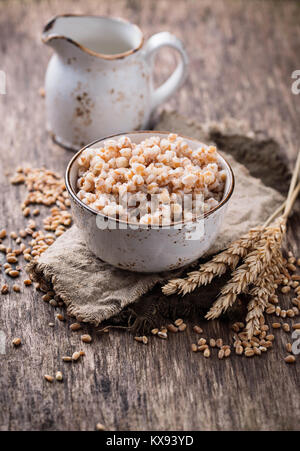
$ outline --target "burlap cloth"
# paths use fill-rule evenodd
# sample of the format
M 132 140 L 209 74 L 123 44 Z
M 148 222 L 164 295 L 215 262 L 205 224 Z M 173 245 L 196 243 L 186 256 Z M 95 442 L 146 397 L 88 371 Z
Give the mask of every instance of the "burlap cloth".
M 161 283 L 173 274 L 148 274 L 134 273 L 117 269 L 96 258 L 87 248 L 77 228 L 74 226 L 63 235 L 35 262 L 29 265 L 29 270 L 35 280 L 52 289 L 59 295 L 65 304 L 69 315 L 76 317 L 78 321 L 88 322 L 97 326 L 108 318 L 112 324 L 129 324 L 134 330 L 145 331 L 179 315 L 188 315 L 209 306 L 226 277 L 209 286 L 183 298 L 176 296 L 166 297 L 161 294 Z M 168 130 L 206 142 L 215 142 L 231 165 L 235 175 L 236 185 L 220 235 L 207 255 L 216 253 L 254 226 L 263 223 L 266 219 L 283 201 L 283 196 L 278 191 L 287 186 L 288 170 L 280 155 L 279 146 L 275 141 L 249 130 L 246 125 L 232 120 L 216 124 L 211 123 L 202 125 L 187 120 L 174 112 L 164 112 L 155 127 L 158 130 Z

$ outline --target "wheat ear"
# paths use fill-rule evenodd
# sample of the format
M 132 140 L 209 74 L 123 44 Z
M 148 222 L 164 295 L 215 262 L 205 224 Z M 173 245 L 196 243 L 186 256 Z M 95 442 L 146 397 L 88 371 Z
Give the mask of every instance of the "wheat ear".
M 266 228 L 257 244 L 257 247 L 246 256 L 243 264 L 234 271 L 230 280 L 221 290 L 220 295 L 209 311 L 206 316 L 208 320 L 217 318 L 230 307 L 234 304 L 240 294 L 246 293 L 250 285 L 254 283 L 258 277 L 270 264 L 274 254 L 274 249 L 276 250 L 281 245 L 281 241 L 284 233 L 284 222 L 281 218 L 276 226 Z
M 179 278 L 170 280 L 162 289 L 163 293 L 166 295 L 177 293 L 185 294 L 191 292 L 196 288 L 200 286 L 209 284 L 215 277 L 219 277 L 225 273 L 228 268 L 235 270 L 241 258 L 245 259 L 248 255 L 258 243 L 262 236 L 266 237 L 275 233 L 276 228 L 269 226 L 283 209 L 285 213 L 276 221 L 279 226 L 275 235 L 278 235 L 280 243 L 285 232 L 286 222 L 293 205 L 300 191 L 300 183 L 296 186 L 297 181 L 300 169 L 300 151 L 297 158 L 291 181 L 287 198 L 285 202 L 270 216 L 262 227 L 258 227 L 249 231 L 246 235 L 232 243 L 228 248 L 214 257 L 208 262 L 200 266 L 199 269 L 188 274 L 186 278 Z M 223 298 L 224 305 L 224 309 L 226 309 L 235 302 L 237 296 L 229 288 L 229 283 L 223 288 L 228 290 L 218 301 Z M 242 271 L 233 275 L 237 278 L 244 279 L 244 285 L 247 279 L 251 280 L 255 280 L 254 274 L 247 276 L 246 272 L 247 264 L 247 260 L 237 271 Z M 221 304 L 216 304 L 214 313 L 208 312 L 209 317 L 218 317 L 217 305 L 221 309 Z M 253 255 L 249 255 L 249 263 L 255 256 L 255 252 L 259 253 L 259 249 L 255 250 Z M 256 271 L 257 275 L 262 268 L 260 264 Z
M 247 308 L 248 312 L 246 318 L 246 331 L 248 335 L 248 339 L 251 340 L 255 333 L 260 327 L 260 319 L 262 318 L 270 297 L 275 294 L 276 288 L 275 280 L 281 273 L 283 269 L 281 252 L 277 252 L 277 255 L 273 259 L 270 267 L 265 269 L 265 271 L 258 277 L 249 293 L 250 297 L 252 298 L 249 302 Z
M 229 269 L 234 270 L 238 264 L 241 258 L 245 257 L 249 251 L 260 238 L 262 231 L 261 227 L 256 227 L 239 239 L 230 244 L 228 248 L 222 252 L 214 256 L 209 262 L 202 264 L 198 270 L 188 273 L 187 278 L 179 278 L 170 280 L 162 289 L 163 293 L 166 295 L 177 293 L 184 295 L 191 292 L 198 287 L 209 284 L 216 277 L 220 277 Z

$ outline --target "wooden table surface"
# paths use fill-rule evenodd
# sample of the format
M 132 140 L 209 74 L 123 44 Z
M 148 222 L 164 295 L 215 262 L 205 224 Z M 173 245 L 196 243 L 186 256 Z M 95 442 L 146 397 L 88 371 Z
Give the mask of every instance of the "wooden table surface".
M 190 352 L 190 344 L 193 340 L 191 329 L 166 341 L 152 339 L 148 347 L 136 343 L 129 334 L 117 332 L 98 337 L 92 328 L 85 328 L 93 335 L 94 343 L 85 346 L 87 356 L 79 364 L 67 366 L 61 362 L 61 356 L 78 349 L 80 337 L 68 330 L 67 323 L 55 322 L 54 330 L 47 326 L 54 318 L 54 311 L 31 289 L 23 289 L 22 294 L 11 294 L 0 297 L 0 330 L 6 335 L 6 353 L 0 357 L 0 430 L 93 430 L 97 422 L 104 423 L 109 430 L 243 430 L 299 429 L 299 391 L 298 364 L 288 366 L 283 361 L 285 342 L 291 338 L 279 333 L 273 350 L 260 358 L 250 359 L 233 357 L 225 361 L 204 358 Z M 249 120 L 254 129 L 267 130 L 279 143 L 291 162 L 295 157 L 295 146 L 300 144 L 300 97 L 291 93 L 291 74 L 299 65 L 300 43 L 300 3 L 295 1 L 272 1 L 128 0 L 88 0 L 84 1 L 59 0 L 53 1 L 1 1 L 0 6 L 0 67 L 7 75 L 7 95 L 0 95 L 1 138 L 0 145 L 0 229 L 17 230 L 25 223 L 19 207 L 25 191 L 9 185 L 7 177 L 17 165 L 29 163 L 34 167 L 46 166 L 62 174 L 72 154 L 53 143 L 45 130 L 45 103 L 38 93 L 51 52 L 40 41 L 42 27 L 52 15 L 69 12 L 116 15 L 124 17 L 140 25 L 147 36 L 167 29 L 183 39 L 190 56 L 190 75 L 185 85 L 168 104 L 184 114 L 202 121 L 220 119 L 227 116 Z M 300 235 L 299 218 L 294 216 L 290 221 L 289 244 L 300 256 L 299 239 Z M 206 325 L 203 321 L 206 336 L 228 336 L 227 326 L 220 323 Z M 65 374 L 65 383 L 48 384 L 43 378 L 46 373 L 53 374 L 60 368 Z M 160 77 L 166 76 L 173 59 L 164 53 L 160 59 L 167 62 L 157 68 Z M 11 341 L 14 336 L 22 337 L 23 345 L 17 349 L 12 348 Z M 5 280 L 2 270 L 1 283 Z

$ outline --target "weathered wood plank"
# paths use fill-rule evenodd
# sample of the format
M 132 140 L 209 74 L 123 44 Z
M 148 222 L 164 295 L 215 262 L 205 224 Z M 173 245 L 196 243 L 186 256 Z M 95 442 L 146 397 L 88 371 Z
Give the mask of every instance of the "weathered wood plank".
M 291 337 L 278 334 L 276 349 L 259 359 L 247 360 L 234 357 L 225 361 L 204 358 L 190 353 L 189 346 L 195 337 L 191 331 L 170 338 L 167 342 L 152 339 L 148 346 L 137 344 L 128 334 L 117 332 L 98 337 L 92 329 L 86 328 L 94 337 L 93 344 L 83 346 L 87 354 L 82 362 L 70 365 L 61 363 L 61 356 L 82 347 L 78 334 L 71 333 L 66 324 L 55 321 L 55 329 L 47 326 L 54 316 L 54 310 L 43 303 L 31 289 L 24 288 L 22 294 L 2 296 L 0 302 L 0 328 L 7 336 L 6 355 L 0 355 L 0 430 L 90 430 L 100 421 L 113 430 L 259 429 L 299 429 L 299 382 L 296 366 L 286 366 L 282 360 L 285 341 Z M 24 222 L 19 207 L 23 190 L 9 185 L 5 173 L 12 172 L 17 164 L 29 162 L 34 166 L 46 165 L 62 174 L 71 154 L 52 143 L 45 130 L 44 102 L 38 95 L 50 53 L 40 42 L 40 33 L 43 25 L 52 15 L 64 12 L 107 14 L 125 17 L 139 24 L 148 36 L 155 32 L 169 30 L 183 39 L 191 58 L 189 78 L 183 89 L 167 104 L 183 113 L 201 120 L 217 120 L 227 115 L 248 120 L 255 129 L 267 130 L 279 142 L 289 158 L 293 159 L 300 136 L 299 122 L 300 98 L 291 94 L 291 73 L 296 67 L 300 50 L 299 30 L 300 7 L 297 1 L 273 2 L 166 0 L 96 1 L 76 2 L 69 0 L 39 2 L 6 1 L 0 3 L 0 69 L 7 73 L 7 94 L 0 97 L 1 136 L 0 149 L 0 227 L 18 230 Z M 299 251 L 299 217 L 293 216 L 289 233 L 289 242 L 295 252 Z M 206 335 L 228 337 L 228 326 L 222 322 L 204 326 Z M 59 369 L 64 372 L 65 383 L 46 384 L 42 375 Z M 158 79 L 166 76 L 173 57 L 159 58 Z M 13 336 L 22 336 L 23 346 L 13 350 L 10 343 Z

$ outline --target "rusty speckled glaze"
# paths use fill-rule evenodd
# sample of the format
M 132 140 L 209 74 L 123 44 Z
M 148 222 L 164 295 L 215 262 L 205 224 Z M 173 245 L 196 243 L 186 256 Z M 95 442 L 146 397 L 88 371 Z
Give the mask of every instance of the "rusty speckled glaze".
M 56 50 L 48 65 L 45 82 L 47 121 L 47 127 L 56 142 L 65 147 L 76 150 L 96 139 L 128 130 L 136 130 L 145 128 L 149 122 L 150 117 L 155 108 L 170 97 L 183 82 L 187 73 L 188 58 L 180 40 L 168 32 L 156 33 L 146 43 L 140 28 L 122 19 L 97 16 L 62 15 L 54 18 L 44 27 L 42 41 Z M 152 81 L 154 54 L 164 46 L 175 48 L 180 53 L 180 61 L 174 72 L 163 85 L 155 90 Z

